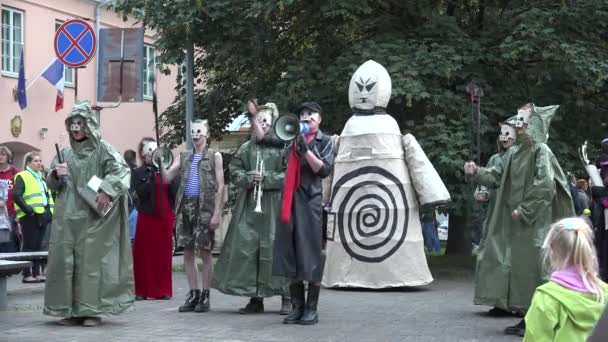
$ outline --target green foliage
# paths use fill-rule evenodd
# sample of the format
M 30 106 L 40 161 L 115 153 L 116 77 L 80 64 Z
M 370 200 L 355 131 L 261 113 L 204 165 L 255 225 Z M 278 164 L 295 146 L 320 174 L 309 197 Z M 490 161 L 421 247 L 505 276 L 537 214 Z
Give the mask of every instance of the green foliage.
M 494 0 L 409 0 L 405 1 L 387 0 L 280 0 L 276 1 L 246 0 L 176 0 L 154 1 L 117 0 L 113 6 L 116 11 L 137 16 L 157 32 L 157 47 L 163 63 L 178 64 L 183 61 L 184 41 L 190 37 L 196 45 L 195 75 L 197 84 L 206 85 L 196 90 L 195 114 L 209 119 L 216 138 L 229 121 L 243 110 L 246 100 L 251 97 L 272 100 L 286 113 L 303 101 L 316 100 L 324 107 L 323 128 L 330 133 L 339 133 L 350 114 L 347 93 L 350 77 L 357 67 L 369 58 L 385 65 L 392 78 L 393 94 L 388 110 L 397 120 L 403 129 L 415 135 L 447 184 L 453 197 L 452 212 L 461 214 L 471 196 L 470 189 L 463 181 L 462 164 L 470 157 L 471 125 L 471 107 L 467 104 L 465 86 L 473 80 L 485 90 L 481 103 L 482 121 L 482 161 L 494 153 L 498 122 L 514 114 L 519 105 L 530 101 L 542 106 L 560 103 L 561 108 L 553 124 L 549 144 L 564 168 L 584 177 L 575 149 L 586 139 L 596 146 L 608 120 L 608 42 L 608 2 L 600 0 L 574 1 Z M 183 135 L 184 94 L 180 85 L 175 101 L 162 116 L 166 141 L 172 144 L 182 143 Z

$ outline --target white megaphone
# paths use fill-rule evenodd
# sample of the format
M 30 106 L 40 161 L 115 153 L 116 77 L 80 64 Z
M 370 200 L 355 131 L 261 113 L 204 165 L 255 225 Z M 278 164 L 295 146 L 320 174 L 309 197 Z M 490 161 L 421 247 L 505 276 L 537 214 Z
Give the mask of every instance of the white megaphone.
M 296 116 L 292 114 L 287 114 L 289 115 L 284 115 L 278 118 L 273 128 L 275 133 L 278 138 L 284 141 L 291 141 L 300 134 L 304 135 L 310 132 L 310 128 L 308 124 L 299 120 Z

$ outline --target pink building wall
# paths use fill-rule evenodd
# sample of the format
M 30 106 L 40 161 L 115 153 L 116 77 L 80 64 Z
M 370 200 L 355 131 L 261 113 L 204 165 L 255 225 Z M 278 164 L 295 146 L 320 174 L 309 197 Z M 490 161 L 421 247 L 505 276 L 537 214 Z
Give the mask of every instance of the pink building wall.
M 21 111 L 13 96 L 13 89 L 17 84 L 17 78 L 3 75 L 0 78 L 0 143 L 9 146 L 14 152 L 14 163 L 21 168 L 24 154 L 34 148 L 41 150 L 43 160 L 47 168 L 55 154 L 54 143 L 65 145 L 69 143 L 65 131 L 64 121 L 74 103 L 74 89 L 66 86 L 64 96 L 64 109 L 58 113 L 53 110 L 57 91 L 46 79 L 40 78 L 27 92 L 28 107 Z M 26 84 L 35 78 L 49 63 L 55 56 L 53 46 L 55 31 L 55 24 L 57 20 L 65 21 L 76 18 L 86 18 L 94 28 L 96 1 L 86 0 L 2 0 L 0 4 L 5 7 L 21 10 L 24 14 L 24 44 Z M 144 136 L 154 136 L 154 121 L 151 100 L 145 100 L 141 103 L 124 103 L 114 109 L 105 109 L 101 111 L 101 121 L 102 137 L 111 144 L 121 153 L 128 149 L 136 150 L 139 140 Z M 78 99 L 94 102 L 96 82 L 95 72 L 96 59 L 93 59 L 85 68 L 78 71 Z M 168 76 L 157 72 L 159 111 L 161 112 L 174 100 L 175 72 Z M 102 8 L 101 13 L 101 28 L 134 27 L 132 22 L 123 22 L 121 17 Z M 16 138 L 11 134 L 10 121 L 18 113 L 22 120 L 22 131 L 20 136 Z M 39 133 L 41 128 L 48 128 L 47 138 L 42 139 Z M 145 39 L 146 44 L 153 44 L 152 36 L 148 30 Z

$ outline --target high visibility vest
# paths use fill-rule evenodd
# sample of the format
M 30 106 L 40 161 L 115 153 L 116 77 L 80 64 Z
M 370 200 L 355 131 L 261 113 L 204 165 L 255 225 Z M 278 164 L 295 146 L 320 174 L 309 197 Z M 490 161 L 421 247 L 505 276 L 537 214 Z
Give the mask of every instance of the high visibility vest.
M 25 186 L 25 190 L 22 196 L 27 205 L 31 207 L 36 214 L 43 214 L 45 209 L 43 203 L 44 189 L 41 189 L 40 183 L 38 181 L 32 173 L 26 170 L 27 171 L 22 171 L 16 174 L 14 182 L 16 182 L 16 177 L 21 176 Z M 14 206 L 17 218 L 21 218 L 27 215 L 15 202 Z M 54 202 L 52 197 L 48 191 L 47 194 L 48 204 L 52 215 L 54 212 Z

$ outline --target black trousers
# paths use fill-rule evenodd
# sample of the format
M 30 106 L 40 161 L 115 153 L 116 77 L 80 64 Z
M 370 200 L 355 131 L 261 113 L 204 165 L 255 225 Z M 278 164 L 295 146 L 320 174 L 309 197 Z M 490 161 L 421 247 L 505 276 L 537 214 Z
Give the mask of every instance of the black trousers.
M 42 244 L 45 234 L 47 225 L 45 215 L 41 214 L 27 215 L 19 219 L 21 225 L 23 238 L 23 242 L 21 250 L 23 252 L 35 252 L 42 251 Z M 33 261 L 32 266 L 24 269 L 22 274 L 24 278 L 31 276 L 36 277 L 40 274 L 45 262 L 39 259 Z

